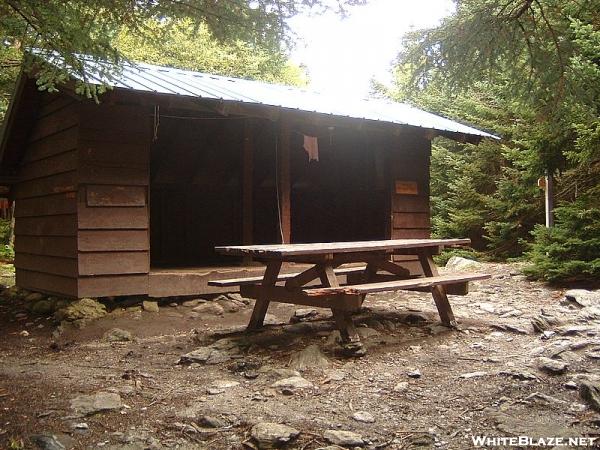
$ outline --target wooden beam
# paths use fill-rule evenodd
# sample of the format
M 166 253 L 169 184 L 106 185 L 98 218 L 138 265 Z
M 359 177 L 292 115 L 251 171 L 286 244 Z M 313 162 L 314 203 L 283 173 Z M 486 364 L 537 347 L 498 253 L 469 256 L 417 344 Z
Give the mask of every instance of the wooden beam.
M 248 119 L 244 121 L 244 134 L 242 162 L 243 177 L 242 190 L 242 237 L 243 245 L 251 245 L 253 242 L 253 186 L 254 160 L 253 156 L 254 150 L 254 123 L 252 119 Z M 247 263 L 251 261 L 250 256 L 243 259 Z
M 277 156 L 277 184 L 279 204 L 280 227 L 282 243 L 291 243 L 291 185 L 290 162 L 290 126 L 289 121 L 285 115 L 282 115 L 279 124 L 278 145 L 276 146 Z

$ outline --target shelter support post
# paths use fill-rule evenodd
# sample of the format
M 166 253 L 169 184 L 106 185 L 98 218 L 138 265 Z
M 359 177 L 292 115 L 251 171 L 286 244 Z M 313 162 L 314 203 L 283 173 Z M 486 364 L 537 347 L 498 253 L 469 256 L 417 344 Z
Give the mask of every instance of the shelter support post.
M 291 185 L 290 152 L 290 126 L 289 119 L 282 113 L 279 124 L 278 144 L 276 148 L 277 154 L 277 188 L 279 207 L 279 216 L 281 236 L 282 243 L 291 243 Z
M 242 164 L 243 175 L 242 192 L 242 237 L 243 245 L 251 245 L 253 242 L 253 184 L 254 162 L 254 124 L 252 119 L 246 119 L 244 123 L 244 128 Z M 244 263 L 248 263 L 253 259 L 250 257 L 244 257 Z

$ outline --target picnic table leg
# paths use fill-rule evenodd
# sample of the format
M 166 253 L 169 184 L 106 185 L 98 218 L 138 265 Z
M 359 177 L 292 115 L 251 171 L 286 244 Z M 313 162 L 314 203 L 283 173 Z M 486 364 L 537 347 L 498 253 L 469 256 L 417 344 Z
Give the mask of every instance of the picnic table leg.
M 442 322 L 446 326 L 455 328 L 457 325 L 454 315 L 445 290 L 443 286 L 432 286 L 432 295 Z M 426 252 L 419 252 L 419 259 L 425 275 L 427 277 L 438 276 L 438 271 L 431 254 Z
M 264 320 L 270 301 L 267 295 L 263 291 L 257 297 L 248 326 L 248 330 L 255 330 L 261 328 L 263 325 Z M 275 286 L 282 265 L 282 261 L 268 261 L 262 283 L 262 286 Z
M 356 356 L 362 356 L 366 354 L 353 322 L 349 311 L 332 308 L 332 313 L 341 337 L 343 350 L 349 355 Z M 339 283 L 332 265 L 326 264 L 322 266 L 320 280 L 325 287 L 338 287 Z

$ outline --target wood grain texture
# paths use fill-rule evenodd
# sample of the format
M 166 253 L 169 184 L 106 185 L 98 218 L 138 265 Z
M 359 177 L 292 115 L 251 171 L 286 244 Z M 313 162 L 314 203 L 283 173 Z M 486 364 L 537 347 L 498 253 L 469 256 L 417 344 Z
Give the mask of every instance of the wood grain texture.
M 28 217 L 49 216 L 67 214 L 74 214 L 77 212 L 76 193 L 72 192 L 66 192 L 38 197 L 22 199 L 15 203 L 15 218 Z
M 15 221 L 15 236 L 72 236 L 76 239 L 77 229 L 77 215 L 62 215 L 39 217 L 21 217 Z
M 149 257 L 148 252 L 143 251 L 139 252 L 79 252 L 78 259 L 79 275 L 91 275 L 136 274 L 149 272 Z
M 15 238 L 15 252 L 41 255 L 73 258 L 77 258 L 77 241 L 71 236 L 35 236 L 17 235 Z
M 93 208 L 82 206 L 80 205 L 78 212 L 78 221 L 79 229 L 148 229 L 148 217 L 146 208 L 130 207 L 115 207 Z
M 44 196 L 61 193 L 72 192 L 77 192 L 77 173 L 74 169 L 73 171 L 58 174 L 32 180 L 19 182 L 14 188 L 14 195 L 17 200 L 21 199 Z
M 14 264 L 16 268 L 24 269 L 48 274 L 59 275 L 69 277 L 77 277 L 77 258 L 69 258 L 31 254 L 19 252 L 15 254 L 15 260 Z
M 146 206 L 146 188 L 142 186 L 131 186 L 113 185 L 109 186 L 99 185 L 88 185 L 86 188 L 86 202 L 88 207 L 102 207 L 121 206 L 142 207 Z
M 78 235 L 78 249 L 82 252 L 103 251 L 108 252 L 149 250 L 149 243 L 148 232 L 144 230 L 94 230 L 80 229 Z
M 79 297 L 98 297 L 109 296 L 132 295 L 143 295 L 148 293 L 148 274 L 142 274 L 140 275 L 126 275 L 81 277 L 77 280 L 78 292 Z
M 20 268 L 16 268 L 16 284 L 23 288 L 55 295 L 69 297 L 78 297 L 77 284 L 77 278 L 59 276 L 47 273 L 41 273 Z

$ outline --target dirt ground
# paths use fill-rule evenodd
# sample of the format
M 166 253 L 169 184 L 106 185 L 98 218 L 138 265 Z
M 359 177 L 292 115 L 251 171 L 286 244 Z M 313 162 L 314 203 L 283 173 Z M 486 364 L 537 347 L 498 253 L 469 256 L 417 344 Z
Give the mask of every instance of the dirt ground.
M 492 279 L 473 283 L 469 295 L 450 297 L 460 328 L 452 331 L 441 326 L 429 293 L 394 293 L 369 296 L 355 319 L 368 350 L 364 358 L 346 358 L 338 354 L 330 313 L 326 309 L 290 325 L 296 306 L 273 304 L 269 310 L 269 326 L 257 333 L 243 333 L 253 305 L 227 303 L 233 312 L 197 308 L 195 303 L 160 301 L 160 312 L 118 308 L 83 327 L 59 327 L 52 316 L 33 314 L 27 300 L 5 294 L 0 301 L 0 448 L 211 449 L 258 448 L 251 436 L 252 427 L 261 422 L 285 424 L 301 432 L 287 448 L 316 449 L 331 445 L 331 430 L 355 432 L 363 443 L 345 445 L 377 449 L 465 449 L 475 447 L 472 436 L 599 437 L 600 417 L 581 396 L 578 388 L 582 380 L 600 380 L 600 309 L 573 304 L 564 299 L 564 290 L 525 280 L 515 265 L 484 264 L 479 270 L 493 274 Z M 88 414 L 77 410 L 75 398 L 100 393 L 118 401 L 115 408 Z M 105 334 L 116 327 L 131 332 L 132 340 L 110 343 Z M 198 349 L 197 358 L 178 365 L 181 356 Z M 554 369 L 542 368 L 543 356 L 552 359 Z M 544 313 L 537 330 L 532 327 L 532 320 Z M 293 383 L 276 383 L 293 377 Z M 516 448 L 506 444 L 494 448 Z

